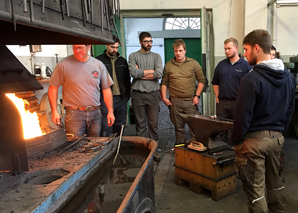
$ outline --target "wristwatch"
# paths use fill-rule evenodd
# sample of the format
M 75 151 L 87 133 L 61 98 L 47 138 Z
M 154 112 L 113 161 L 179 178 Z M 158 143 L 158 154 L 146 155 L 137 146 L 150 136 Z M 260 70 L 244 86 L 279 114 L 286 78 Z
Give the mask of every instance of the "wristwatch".
M 200 96 L 199 95 L 195 95 L 196 98 L 197 96 L 200 100 Z

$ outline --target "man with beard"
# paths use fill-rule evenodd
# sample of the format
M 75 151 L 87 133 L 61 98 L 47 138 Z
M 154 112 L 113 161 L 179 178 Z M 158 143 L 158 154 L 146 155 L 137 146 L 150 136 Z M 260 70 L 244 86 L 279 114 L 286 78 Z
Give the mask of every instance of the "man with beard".
M 248 198 L 248 208 L 250 213 L 255 212 L 272 212 L 279 213 L 284 212 L 285 206 L 284 185 L 280 176 L 281 168 L 280 155 L 284 142 L 284 138 L 282 133 L 288 126 L 295 108 L 295 90 L 296 84 L 295 79 L 291 73 L 287 71 L 282 61 L 278 59 L 271 60 L 270 54 L 271 42 L 271 38 L 269 34 L 266 30 L 254 30 L 244 37 L 243 43 L 245 51 L 244 55 L 247 59 L 250 65 L 254 66 L 252 71 L 247 74 L 241 79 L 234 111 L 234 123 L 233 127 L 232 140 L 235 146 L 236 157 L 235 162 L 238 168 L 237 172 L 239 177 L 242 181 L 243 188 Z
M 159 140 L 158 133 L 159 101 L 160 94 L 159 93 L 159 79 L 161 79 L 163 67 L 162 66 L 162 60 L 160 55 L 156 53 L 150 51 L 152 46 L 152 38 L 149 32 L 142 32 L 139 36 L 139 41 L 141 45 L 141 49 L 137 51 L 130 54 L 128 63 L 129 67 L 129 71 L 133 79 L 131 87 L 132 89 L 131 93 L 132 103 L 134 114 L 136 126 L 136 132 L 137 136 L 148 137 L 147 133 L 146 122 L 147 118 L 148 126 L 149 138 L 154 139 L 158 144 Z
M 104 101 L 108 108 L 107 121 L 109 126 L 113 125 L 115 119 L 113 111 L 113 102 L 110 86 L 114 83 L 108 73 L 106 68 L 103 63 L 88 55 L 91 45 L 73 45 L 73 54 L 60 61 L 56 66 L 49 82 L 50 84 L 48 91 L 49 100 L 52 112 L 52 121 L 57 125 L 59 125 L 61 121 L 61 117 L 57 110 L 58 88 L 62 85 L 63 104 L 66 109 L 65 123 L 66 133 L 72 134 L 76 137 L 82 137 L 85 133 L 90 137 L 99 137 L 101 129 L 100 94 L 102 92 Z
M 180 144 L 185 142 L 185 122 L 181 116 L 183 114 L 189 114 L 193 115 L 200 114 L 197 107 L 199 103 L 201 93 L 204 87 L 205 78 L 203 74 L 202 69 L 199 63 L 195 60 L 186 56 L 186 46 L 185 42 L 181 39 L 177 39 L 173 44 L 173 48 L 175 57 L 165 64 L 161 86 L 161 93 L 162 99 L 166 105 L 170 108 L 170 112 L 171 120 L 175 127 L 176 144 Z M 167 86 L 169 89 L 170 99 L 166 98 L 167 90 Z M 192 137 L 194 137 L 194 133 L 190 127 L 190 132 Z M 198 81 L 198 85 L 196 89 L 196 81 Z
M 109 136 L 110 133 L 117 133 L 119 136 L 121 132 L 121 126 L 125 125 L 126 121 L 127 111 L 127 103 L 130 97 L 130 76 L 127 62 L 118 52 L 119 45 L 120 41 L 117 37 L 113 35 L 113 39 L 115 43 L 110 45 L 106 45 L 106 49 L 103 54 L 96 57 L 98 59 L 103 62 L 107 69 L 114 82 L 114 83 L 111 87 L 112 92 L 113 96 L 113 107 L 114 111 L 115 119 L 114 125 L 110 129 L 107 122 L 107 118 L 108 110 L 103 100 L 101 99 L 102 125 L 101 136 L 104 137 Z
M 225 53 L 227 58 L 219 62 L 215 69 L 213 78 L 212 82 L 215 95 L 216 99 L 216 113 L 218 117 L 223 118 L 230 119 L 234 119 L 233 109 L 236 101 L 239 84 L 240 79 L 253 68 L 242 58 L 238 56 L 238 41 L 234 38 L 229 38 L 224 41 L 224 45 Z M 221 140 L 225 142 L 230 143 L 228 137 L 228 131 L 226 131 L 220 134 Z

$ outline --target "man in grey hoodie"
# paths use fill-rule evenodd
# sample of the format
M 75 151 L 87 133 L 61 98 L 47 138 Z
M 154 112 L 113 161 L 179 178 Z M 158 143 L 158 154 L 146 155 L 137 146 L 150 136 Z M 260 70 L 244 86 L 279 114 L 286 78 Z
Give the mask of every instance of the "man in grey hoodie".
M 243 41 L 245 52 L 244 56 L 246 57 L 250 65 L 254 66 L 253 70 L 247 74 L 241 79 L 234 111 L 234 125 L 233 129 L 232 140 L 235 145 L 236 158 L 235 161 L 238 168 L 238 175 L 242 182 L 243 187 L 248 199 L 248 206 L 249 212 L 284 212 L 285 205 L 284 188 L 280 172 L 281 167 L 280 160 L 280 155 L 284 142 L 284 138 L 281 132 L 287 128 L 295 108 L 295 91 L 296 83 L 294 77 L 287 70 L 284 66 L 281 60 L 277 59 L 270 60 L 271 38 L 268 32 L 264 30 L 255 30 L 246 35 Z

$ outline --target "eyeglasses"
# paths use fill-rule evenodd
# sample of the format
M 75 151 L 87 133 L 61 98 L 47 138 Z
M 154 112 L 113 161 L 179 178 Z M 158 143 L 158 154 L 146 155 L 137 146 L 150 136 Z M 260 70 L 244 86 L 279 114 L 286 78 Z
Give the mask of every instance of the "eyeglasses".
M 153 43 L 153 40 L 143 40 L 145 41 L 141 41 L 147 44 L 149 43 Z

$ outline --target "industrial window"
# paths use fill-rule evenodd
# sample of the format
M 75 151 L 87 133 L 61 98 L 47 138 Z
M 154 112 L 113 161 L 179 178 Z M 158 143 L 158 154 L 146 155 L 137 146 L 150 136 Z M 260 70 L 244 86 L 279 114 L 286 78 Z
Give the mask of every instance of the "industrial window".
M 165 30 L 189 30 L 193 29 L 196 30 L 200 29 L 200 18 L 198 17 L 188 17 L 184 18 L 167 18 L 165 24 Z

